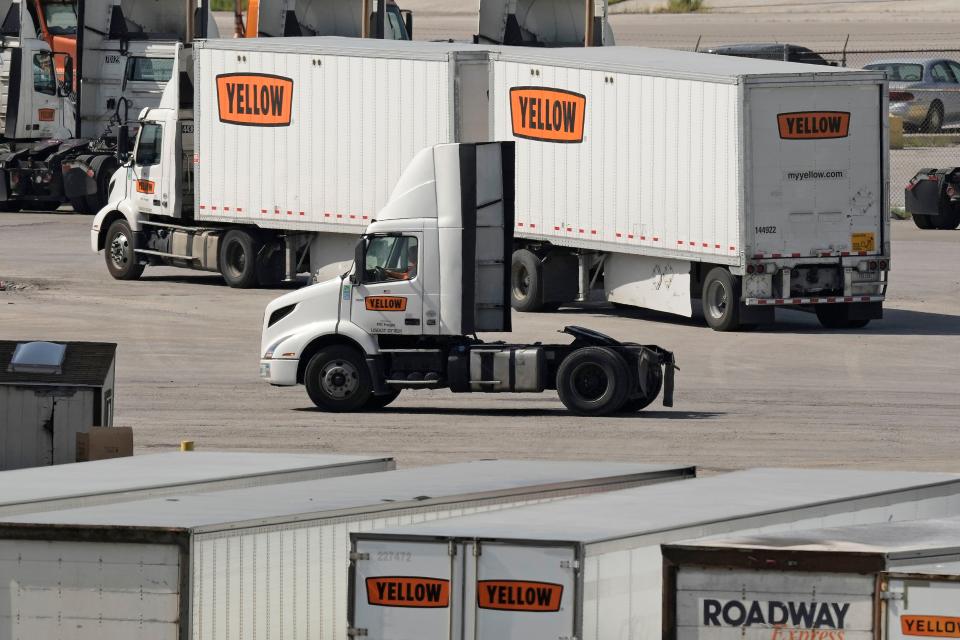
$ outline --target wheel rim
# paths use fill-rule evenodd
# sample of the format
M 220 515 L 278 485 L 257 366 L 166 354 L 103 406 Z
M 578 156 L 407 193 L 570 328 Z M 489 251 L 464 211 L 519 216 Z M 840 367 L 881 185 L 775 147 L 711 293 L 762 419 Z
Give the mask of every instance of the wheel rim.
M 943 117 L 938 109 L 934 108 L 931 117 L 931 129 L 936 131 L 940 129 L 942 125 Z
M 708 313 L 713 319 L 718 320 L 722 319 L 727 311 L 729 303 L 729 293 L 722 282 L 715 280 L 708 286 L 706 298 L 707 308 Z
M 525 265 L 519 264 L 514 267 L 513 271 L 512 286 L 514 298 L 524 300 L 529 294 L 532 279 L 529 271 Z
M 577 365 L 573 371 L 571 377 L 574 392 L 585 401 L 594 403 L 600 400 L 605 394 L 609 386 L 609 377 L 605 369 L 598 364 L 590 362 Z
M 130 246 L 128 237 L 124 233 L 120 232 L 113 236 L 110 246 L 110 254 L 111 260 L 114 266 L 119 269 L 125 268 L 130 259 Z
M 232 277 L 237 278 L 242 276 L 246 268 L 246 255 L 241 244 L 235 241 L 226 246 L 226 266 Z
M 357 369 L 352 363 L 342 360 L 334 360 L 325 364 L 320 373 L 320 384 L 325 394 L 332 398 L 341 400 L 350 397 L 359 389 L 359 373 Z

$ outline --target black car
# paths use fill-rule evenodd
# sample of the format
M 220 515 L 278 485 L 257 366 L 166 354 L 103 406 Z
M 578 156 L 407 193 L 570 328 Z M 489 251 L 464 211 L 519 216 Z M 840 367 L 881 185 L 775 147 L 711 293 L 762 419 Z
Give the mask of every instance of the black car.
M 803 46 L 787 44 L 738 44 L 720 46 L 705 50 L 705 53 L 770 60 L 775 60 L 818 65 L 837 66 L 836 62 L 828 61 L 817 53 Z

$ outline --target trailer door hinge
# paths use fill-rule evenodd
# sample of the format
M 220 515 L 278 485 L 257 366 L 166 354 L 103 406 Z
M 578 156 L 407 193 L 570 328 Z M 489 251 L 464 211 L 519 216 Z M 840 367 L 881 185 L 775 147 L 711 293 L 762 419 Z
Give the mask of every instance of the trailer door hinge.
M 565 569 L 580 570 L 580 562 L 577 560 L 565 560 L 560 562 L 560 567 Z
M 347 631 L 348 637 L 364 637 L 368 636 L 368 630 L 365 628 L 355 628 L 349 627 Z
M 352 561 L 356 561 L 369 560 L 371 554 L 363 552 L 351 552 L 348 558 Z
M 904 593 L 900 592 L 882 591 L 880 595 L 881 600 L 891 601 L 896 600 L 904 600 Z

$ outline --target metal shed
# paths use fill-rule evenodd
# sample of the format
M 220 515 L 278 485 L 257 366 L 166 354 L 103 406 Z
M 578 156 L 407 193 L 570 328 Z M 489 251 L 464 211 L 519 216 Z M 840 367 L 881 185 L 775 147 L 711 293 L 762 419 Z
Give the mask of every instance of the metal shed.
M 111 427 L 113 423 L 116 344 L 81 342 L 22 342 L 0 341 L 0 470 L 76 462 L 76 435 L 93 427 Z
M 695 476 L 693 467 L 623 463 L 532 461 L 480 461 L 230 491 L 165 498 L 0 518 L 0 640 L 35 638 L 174 640 L 263 640 L 345 640 L 349 533 L 486 511 L 647 484 L 682 480 Z

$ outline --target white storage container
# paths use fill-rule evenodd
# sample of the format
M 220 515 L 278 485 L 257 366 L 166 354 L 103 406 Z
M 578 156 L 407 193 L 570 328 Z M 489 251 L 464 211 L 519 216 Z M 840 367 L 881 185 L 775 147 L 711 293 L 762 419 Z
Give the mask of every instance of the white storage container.
M 715 538 L 664 546 L 666 616 L 663 640 L 787 640 L 800 637 L 815 640 L 907 640 L 920 637 L 956 638 L 960 631 L 960 521 L 954 518 Z
M 960 476 L 945 474 L 760 468 L 681 483 L 616 492 L 550 504 L 352 535 L 354 555 L 351 623 L 356 633 L 386 640 L 654 640 L 661 638 L 663 564 L 659 544 L 733 531 L 790 531 L 818 526 L 876 523 L 960 514 Z
M 349 533 L 552 500 L 564 497 L 693 477 L 692 467 L 619 463 L 484 461 L 202 494 L 188 495 L 0 518 L 0 640 L 31 638 L 182 640 L 345 639 Z
M 0 472 L 0 517 L 26 513 L 72 508 L 166 496 L 270 485 L 341 476 L 394 470 L 396 466 L 393 458 L 355 455 L 232 452 L 191 452 L 154 454 L 41 468 Z

